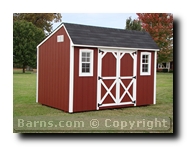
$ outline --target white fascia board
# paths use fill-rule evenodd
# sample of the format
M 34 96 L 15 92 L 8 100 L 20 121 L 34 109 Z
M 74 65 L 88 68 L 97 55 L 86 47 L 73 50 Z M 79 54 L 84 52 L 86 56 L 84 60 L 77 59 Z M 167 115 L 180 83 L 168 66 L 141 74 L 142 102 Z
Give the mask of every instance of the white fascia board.
M 103 49 L 101 48 L 106 49 L 115 49 L 128 50 L 141 50 L 154 51 L 159 51 L 159 49 L 150 49 L 140 48 L 136 48 L 122 47 L 113 47 L 105 46 L 101 46 L 87 45 L 74 44 L 74 46 L 81 47 L 92 47 L 99 48 Z

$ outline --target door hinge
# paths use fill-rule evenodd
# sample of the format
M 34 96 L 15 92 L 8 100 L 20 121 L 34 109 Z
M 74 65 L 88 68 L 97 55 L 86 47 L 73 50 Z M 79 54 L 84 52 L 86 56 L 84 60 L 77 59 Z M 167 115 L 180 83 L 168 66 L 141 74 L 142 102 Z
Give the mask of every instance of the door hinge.
M 98 77 L 98 80 L 102 79 L 102 77 Z
M 99 53 L 103 53 L 104 51 L 99 50 Z
M 135 100 L 131 102 L 133 102 L 135 105 L 136 101 Z
M 136 79 L 136 76 L 132 77 L 135 79 Z
M 102 106 L 100 105 L 103 105 L 98 103 L 98 107 Z

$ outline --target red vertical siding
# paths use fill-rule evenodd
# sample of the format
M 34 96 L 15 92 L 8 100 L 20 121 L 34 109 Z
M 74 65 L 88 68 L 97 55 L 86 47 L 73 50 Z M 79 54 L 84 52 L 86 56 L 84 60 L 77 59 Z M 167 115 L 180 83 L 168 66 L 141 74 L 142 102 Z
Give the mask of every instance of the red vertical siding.
M 109 77 L 116 77 L 116 59 L 112 53 L 111 52 L 107 52 L 107 53 L 102 59 L 102 70 L 101 68 L 102 72 L 102 77 L 106 77 L 104 76 Z
M 42 104 L 46 105 L 66 111 L 68 111 L 69 107 L 69 77 L 70 47 L 70 41 L 66 33 L 64 28 L 62 27 L 56 32 L 46 41 L 39 47 L 39 65 L 38 72 L 39 70 L 38 81 L 38 102 Z M 64 42 L 57 42 L 57 35 L 64 35 Z
M 127 53 L 121 58 L 120 63 L 121 61 L 120 68 L 120 76 L 132 76 L 133 74 L 133 60 L 130 54 Z
M 145 76 L 146 75 L 141 76 L 140 73 L 140 60 L 141 52 L 144 52 L 142 51 L 138 51 L 137 58 L 137 98 L 136 103 L 137 101 L 137 105 L 146 105 L 153 104 L 154 88 L 154 56 L 155 52 L 151 52 L 151 75 Z
M 92 110 L 96 110 L 97 91 L 97 68 L 98 52 L 97 48 L 88 48 L 94 50 L 94 55 L 93 60 L 94 58 L 93 71 L 93 76 L 89 77 L 79 77 L 79 49 L 84 49 L 81 47 L 75 47 L 74 50 L 74 89 L 73 106 L 73 112 L 84 111 Z

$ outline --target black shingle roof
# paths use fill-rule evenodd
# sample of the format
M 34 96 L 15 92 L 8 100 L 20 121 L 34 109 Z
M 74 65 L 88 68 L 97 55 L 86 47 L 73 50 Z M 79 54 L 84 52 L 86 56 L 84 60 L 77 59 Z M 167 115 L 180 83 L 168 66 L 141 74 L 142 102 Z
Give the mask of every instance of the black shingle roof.
M 76 24 L 66 23 L 64 23 L 64 24 L 74 44 L 85 45 L 99 46 L 118 47 L 140 48 L 151 49 L 159 49 L 155 42 L 154 41 L 148 33 L 144 31 L 139 31 L 129 30 L 119 29 L 100 27 Z

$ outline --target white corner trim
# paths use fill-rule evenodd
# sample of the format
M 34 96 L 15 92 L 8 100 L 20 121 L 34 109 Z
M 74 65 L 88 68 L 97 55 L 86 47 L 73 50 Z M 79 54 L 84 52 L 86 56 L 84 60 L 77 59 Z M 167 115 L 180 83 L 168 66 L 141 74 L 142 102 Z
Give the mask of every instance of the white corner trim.
M 73 111 L 73 102 L 74 88 L 74 49 L 73 44 L 74 43 L 70 42 L 70 69 L 69 73 L 70 71 L 69 78 L 69 113 L 72 113 Z
M 157 65 L 156 67 L 157 63 L 157 51 L 155 51 L 154 62 L 154 90 L 153 94 L 154 92 L 153 100 L 153 104 L 156 104 L 156 73 L 157 75 L 156 70 Z
M 151 52 L 141 52 L 140 57 L 140 76 L 142 76 L 147 75 L 147 76 L 151 75 Z M 144 55 L 148 55 L 148 72 L 142 72 L 142 56 Z
M 39 80 L 39 47 L 37 47 L 37 74 L 36 72 L 37 77 L 35 78 L 37 78 L 36 83 L 36 101 L 38 104 L 38 86 L 39 82 L 38 84 Z

